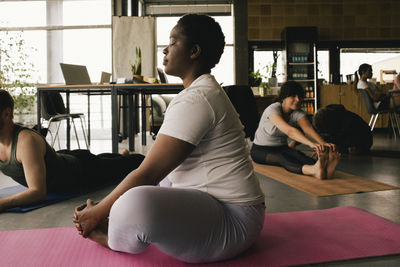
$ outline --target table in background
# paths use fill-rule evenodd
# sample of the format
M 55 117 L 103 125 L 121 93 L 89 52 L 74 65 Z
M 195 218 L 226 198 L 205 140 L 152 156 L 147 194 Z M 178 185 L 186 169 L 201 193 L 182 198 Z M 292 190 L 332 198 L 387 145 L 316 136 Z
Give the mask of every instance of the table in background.
M 141 123 L 142 145 L 146 145 L 146 96 L 154 94 L 176 94 L 183 90 L 183 84 L 114 84 L 112 91 L 112 150 L 113 152 L 118 151 L 118 110 L 117 95 L 140 95 L 141 99 Z M 128 122 L 129 148 L 130 151 L 134 151 L 134 138 L 132 138 L 134 134 L 135 122 L 131 117 Z M 130 117 L 133 113 L 134 109 L 132 97 L 129 97 L 129 101 L 128 103 L 129 109 L 128 113 Z
M 118 124 L 119 120 L 118 103 L 117 95 L 126 95 L 135 96 L 136 100 L 140 94 L 141 100 L 141 106 L 136 106 L 141 108 L 141 122 L 142 144 L 146 146 L 146 96 L 154 94 L 175 94 L 183 90 L 183 84 L 102 84 L 100 85 L 45 85 L 37 86 L 38 99 L 37 104 L 37 119 L 39 132 L 41 126 L 40 122 L 41 116 L 41 93 L 44 91 L 56 91 L 66 93 L 66 108 L 68 113 L 71 111 L 69 110 L 70 102 L 69 97 L 70 93 L 79 93 L 88 95 L 88 140 L 90 145 L 90 95 L 107 94 L 111 94 L 112 134 L 112 153 L 118 153 Z M 132 116 L 135 110 L 133 103 L 133 98 L 129 96 L 128 115 L 129 113 L 128 125 L 129 147 L 129 151 L 134 151 L 134 136 L 136 125 L 136 116 Z M 70 126 L 68 122 L 67 127 L 67 149 L 70 149 Z

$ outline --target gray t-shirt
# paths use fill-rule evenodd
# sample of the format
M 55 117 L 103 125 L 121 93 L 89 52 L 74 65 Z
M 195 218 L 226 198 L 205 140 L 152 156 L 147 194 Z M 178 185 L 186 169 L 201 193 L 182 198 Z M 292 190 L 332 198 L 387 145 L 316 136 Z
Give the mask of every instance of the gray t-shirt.
M 279 130 L 273 123 L 269 118 L 270 115 L 275 114 L 280 114 L 283 118 L 283 113 L 282 106 L 280 102 L 276 102 L 267 107 L 264 111 L 260 120 L 258 128 L 255 134 L 254 144 L 262 146 L 278 146 L 287 145 L 287 140 L 288 136 Z M 290 115 L 288 123 L 290 125 L 296 127 L 298 120 L 307 114 L 301 110 L 294 110 Z

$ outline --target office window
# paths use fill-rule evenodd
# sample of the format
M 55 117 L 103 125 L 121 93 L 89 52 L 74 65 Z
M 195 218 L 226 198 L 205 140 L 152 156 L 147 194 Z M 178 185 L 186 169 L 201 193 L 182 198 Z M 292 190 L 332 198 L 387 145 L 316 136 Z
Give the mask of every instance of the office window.
M 31 81 L 35 83 L 65 83 L 58 63 L 63 62 L 73 64 L 86 65 L 92 82 L 100 81 L 101 71 L 111 72 L 111 44 L 111 0 L 88 0 L 84 1 L 78 0 L 71 1 L 45 0 L 20 1 L 0 1 L 0 38 L 4 39 L 6 34 L 11 35 L 21 35 L 27 48 L 34 48 L 31 52 L 28 60 L 34 64 L 35 71 L 31 73 L 32 77 Z M 109 97 L 96 96 L 91 98 L 91 130 L 111 128 L 111 118 L 108 118 L 109 112 L 101 112 L 110 110 L 110 102 Z M 87 98 L 82 95 L 71 95 L 71 112 L 87 112 Z
M 21 27 L 42 26 L 46 26 L 46 1 L 6 1 L 4 2 L 0 1 L 0 27 Z
M 212 16 L 220 25 L 225 36 L 225 44 L 224 52 L 221 57 L 220 62 L 212 70 L 211 74 L 215 76 L 216 80 L 224 85 L 232 85 L 234 82 L 234 61 L 233 38 L 233 20 L 232 16 Z M 169 37 L 171 29 L 175 26 L 180 17 L 157 17 L 157 67 L 164 68 L 162 64 L 164 55 L 163 56 L 162 50 L 168 45 L 169 41 Z M 167 75 L 167 78 L 170 83 L 180 83 L 181 79 L 177 77 Z
M 63 25 L 96 25 L 111 24 L 111 0 L 88 0 L 84 1 L 78 0 L 73 1 L 63 1 Z
M 318 66 L 317 64 L 318 71 L 317 76 L 318 74 L 318 79 L 321 79 L 327 82 L 329 82 L 329 51 L 327 50 L 318 50 L 317 53 L 317 58 Z
M 51 57 L 58 61 L 51 66 L 55 67 L 61 61 L 73 64 L 82 64 L 88 67 L 89 74 L 94 82 L 99 81 L 101 71 L 111 72 L 111 0 L 61 1 L 54 0 L 40 1 L 35 1 L 8 1 L 0 2 L 0 33 L 8 32 L 13 33 L 20 33 L 26 44 L 26 47 L 31 47 L 35 49 L 31 54 L 30 59 L 33 63 L 37 72 L 31 75 L 35 77 L 33 81 L 38 83 L 59 82 L 64 82 L 60 68 L 56 70 L 58 76 L 52 76 L 52 80 L 48 80 L 48 74 L 49 68 L 48 63 L 52 61 Z M 55 32 L 61 32 L 57 39 L 53 44 L 58 45 L 55 47 L 48 46 L 47 39 Z M 53 14 L 47 14 L 48 9 L 52 12 L 62 11 L 62 15 L 58 17 L 54 16 L 52 22 L 49 18 Z M 61 6 L 54 5 L 58 2 L 62 3 Z M 54 9 L 47 7 L 49 3 Z M 48 19 L 51 25 L 46 25 Z M 58 48 L 63 46 L 63 50 Z
M 77 30 L 64 30 L 63 35 L 63 62 L 73 64 L 86 65 L 92 82 L 99 82 L 101 73 L 102 71 L 111 72 L 111 50 L 112 52 L 111 43 L 111 29 L 81 29 Z
M 358 69 L 361 64 L 366 63 L 372 65 L 373 73 L 373 78 L 378 82 L 380 82 L 380 70 L 396 70 L 399 74 L 400 70 L 400 49 L 342 49 L 340 55 L 340 71 L 343 78 L 343 82 L 346 82 L 346 75 L 354 74 Z M 391 78 L 392 77 L 383 77 L 384 80 Z
M 271 66 L 273 63 L 273 53 L 272 49 L 271 51 L 256 50 L 255 52 L 254 50 L 254 73 L 258 70 L 263 77 L 264 75 L 263 82 L 268 82 L 268 78 L 272 77 L 271 76 Z M 282 59 L 282 52 L 278 51 L 277 71 L 276 72 L 278 83 L 280 83 L 284 82 L 284 67 Z

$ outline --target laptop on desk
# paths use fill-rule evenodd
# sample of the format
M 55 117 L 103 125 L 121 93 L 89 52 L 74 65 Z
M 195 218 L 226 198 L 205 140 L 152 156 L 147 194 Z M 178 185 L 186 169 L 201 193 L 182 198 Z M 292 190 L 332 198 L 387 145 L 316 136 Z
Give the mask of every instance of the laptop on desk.
M 107 72 L 104 72 L 104 70 L 101 74 L 100 84 L 109 84 L 110 82 L 110 81 L 112 74 Z
M 60 63 L 61 68 L 64 78 L 66 86 L 67 85 L 82 85 L 91 84 L 90 78 L 87 70 L 86 66 L 81 65 L 77 65 Z

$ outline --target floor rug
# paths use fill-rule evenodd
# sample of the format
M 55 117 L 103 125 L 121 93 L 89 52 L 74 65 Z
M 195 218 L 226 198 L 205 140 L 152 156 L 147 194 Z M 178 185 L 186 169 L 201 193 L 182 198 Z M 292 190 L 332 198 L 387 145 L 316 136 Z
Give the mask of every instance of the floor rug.
M 80 189 L 73 192 L 61 193 L 48 193 L 45 200 L 42 202 L 35 204 L 11 208 L 5 210 L 5 212 L 25 212 L 29 211 L 43 207 L 62 201 L 69 199 L 92 192 L 102 189 L 111 184 L 89 189 Z M 9 196 L 13 195 L 26 190 L 27 188 L 21 185 L 12 186 L 0 189 L 0 199 Z
M 114 252 L 78 235 L 73 227 L 59 228 L 6 231 L 0 233 L 0 266 L 27 267 L 37 266 L 56 267 L 72 266 L 77 267 L 129 266 L 152 267 L 159 266 L 188 267 L 203 266 L 207 267 L 222 266 L 238 267 L 247 266 L 284 266 L 328 262 L 378 256 L 400 254 L 400 225 L 354 207 L 339 207 L 329 209 L 267 214 L 264 226 L 261 235 L 254 245 L 244 253 L 237 257 L 227 261 L 209 264 L 186 264 L 164 254 L 152 245 L 143 253 L 135 255 Z
M 321 180 L 308 176 L 289 172 L 282 167 L 260 164 L 253 162 L 254 170 L 259 173 L 267 177 L 288 185 L 297 189 L 305 192 L 314 196 L 328 196 L 346 194 L 360 193 L 385 190 L 399 189 L 399 187 L 393 186 L 367 179 L 341 171 L 336 170 L 333 179 L 327 180 Z

